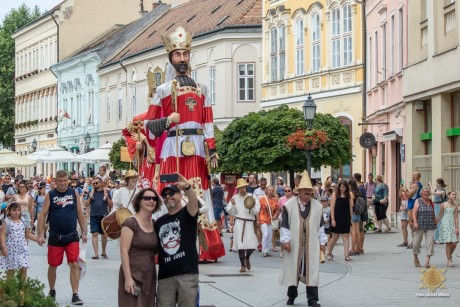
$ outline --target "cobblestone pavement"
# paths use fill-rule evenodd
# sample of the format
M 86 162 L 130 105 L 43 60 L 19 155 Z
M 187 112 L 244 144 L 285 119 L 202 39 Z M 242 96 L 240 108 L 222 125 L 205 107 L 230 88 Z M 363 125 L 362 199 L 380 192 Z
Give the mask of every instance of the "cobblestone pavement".
M 454 257 L 456 267 L 448 268 L 445 274 L 445 289 L 438 289 L 433 293 L 447 293 L 450 297 L 417 297 L 417 293 L 424 295 L 431 292 L 426 289 L 418 289 L 422 284 L 420 277 L 422 273 L 412 265 L 412 250 L 395 246 L 402 241 L 399 232 L 377 234 L 371 233 L 366 235 L 365 255 L 353 257 L 353 262 L 343 262 L 343 247 L 340 240 L 334 250 L 335 260 L 320 265 L 320 283 L 319 294 L 321 306 L 418 306 L 458 306 L 460 301 L 460 257 Z M 281 272 L 282 260 L 277 252 L 273 257 L 264 258 L 257 250 L 252 257 L 252 269 L 246 274 L 239 274 L 239 260 L 236 252 L 227 251 L 227 255 L 215 263 L 200 264 L 200 306 L 232 307 L 241 306 L 285 306 L 287 289 L 278 285 L 278 278 Z M 117 306 L 118 279 L 120 260 L 117 242 L 110 241 L 107 248 L 108 259 L 88 260 L 87 274 L 80 283 L 79 294 L 86 306 Z M 39 279 L 47 285 L 47 273 L 46 248 L 30 242 L 31 268 L 28 275 Z M 62 306 L 70 305 L 71 293 L 68 265 L 64 265 L 58 268 L 57 287 L 57 302 Z M 435 245 L 435 253 L 430 264 L 440 268 L 446 268 L 445 245 Z M 307 306 L 305 287 L 302 283 L 299 287 L 299 296 L 295 302 L 295 306 Z M 91 258 L 93 254 L 91 243 L 87 244 L 87 257 Z M 224 234 L 224 242 L 228 250 L 229 234 Z M 425 252 L 423 244 L 420 262 L 423 264 Z

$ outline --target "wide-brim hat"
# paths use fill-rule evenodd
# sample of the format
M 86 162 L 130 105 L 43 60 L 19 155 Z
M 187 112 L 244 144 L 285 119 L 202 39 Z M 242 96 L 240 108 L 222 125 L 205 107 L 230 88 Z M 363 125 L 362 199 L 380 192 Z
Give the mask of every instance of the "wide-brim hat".
M 298 190 L 303 189 L 313 189 L 310 177 L 307 171 L 305 169 L 303 173 L 298 187 L 297 188 Z
M 244 187 L 248 185 L 247 181 L 243 178 L 241 178 L 237 180 L 237 184 L 236 188 L 239 188 Z
M 138 176 L 137 172 L 133 170 L 129 170 L 125 173 L 124 180 L 128 180 L 130 178 L 137 178 Z

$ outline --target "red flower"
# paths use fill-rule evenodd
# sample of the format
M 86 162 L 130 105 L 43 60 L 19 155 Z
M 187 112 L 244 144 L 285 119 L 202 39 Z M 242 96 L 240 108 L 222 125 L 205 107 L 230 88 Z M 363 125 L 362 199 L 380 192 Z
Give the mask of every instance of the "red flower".
M 291 149 L 309 150 L 313 150 L 317 149 L 323 145 L 330 140 L 326 132 L 318 130 L 300 130 L 300 129 L 295 132 L 289 135 L 287 139 L 287 146 Z

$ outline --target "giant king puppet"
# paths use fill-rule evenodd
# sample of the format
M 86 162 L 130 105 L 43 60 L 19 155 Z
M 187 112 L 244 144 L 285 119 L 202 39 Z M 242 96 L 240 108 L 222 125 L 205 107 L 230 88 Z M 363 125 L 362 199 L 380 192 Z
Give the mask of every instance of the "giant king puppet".
M 196 82 L 188 75 L 192 40 L 192 35 L 185 31 L 182 27 L 178 27 L 175 31 L 168 36 L 162 36 L 163 43 L 174 71 L 172 79 L 157 87 L 152 101 L 146 114 L 142 116 L 144 120 L 144 130 L 146 134 L 146 144 L 155 146 L 157 155 L 156 160 L 157 164 L 156 169 L 160 175 L 178 172 L 187 178 L 209 207 L 207 214 L 199 219 L 201 235 L 205 237 L 206 243 L 200 246 L 200 260 L 215 260 L 225 255 L 225 251 L 214 216 L 210 187 L 210 180 L 211 168 L 217 167 L 218 158 L 214 136 L 213 114 L 211 104 L 208 98 L 208 92 L 205 86 Z M 161 191 L 167 183 L 158 182 L 156 190 Z

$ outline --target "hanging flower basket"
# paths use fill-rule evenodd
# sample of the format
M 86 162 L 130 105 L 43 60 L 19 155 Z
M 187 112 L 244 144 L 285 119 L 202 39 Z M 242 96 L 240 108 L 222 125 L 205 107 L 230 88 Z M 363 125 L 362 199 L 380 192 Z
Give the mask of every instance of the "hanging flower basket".
M 289 135 L 287 139 L 287 146 L 291 149 L 310 150 L 314 150 L 319 148 L 323 145 L 330 140 L 326 132 L 318 130 L 297 130 L 297 131 Z

